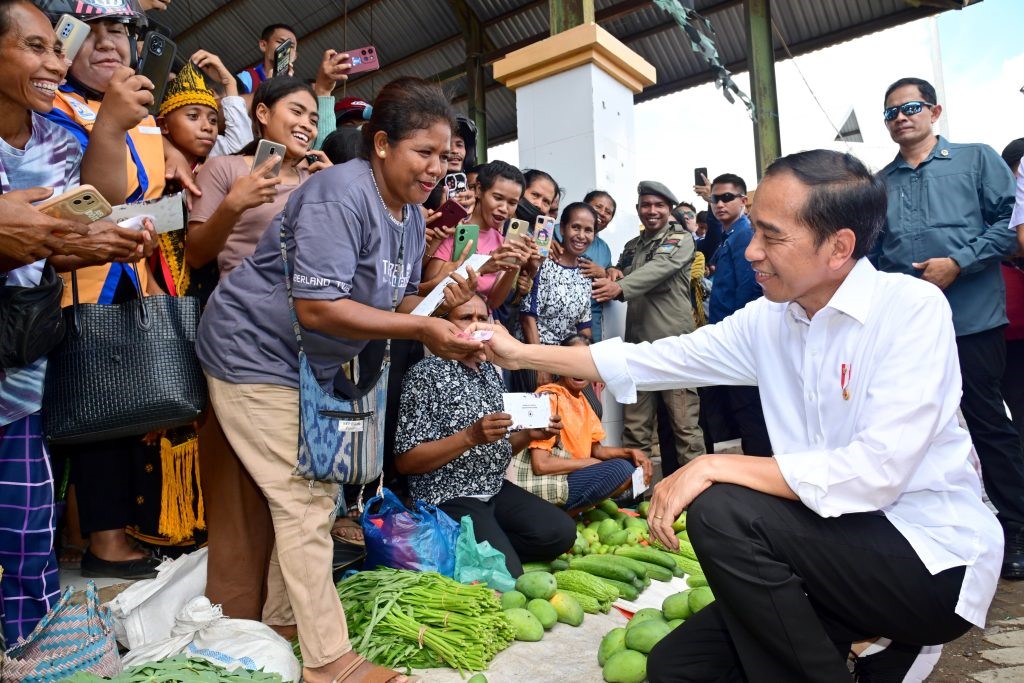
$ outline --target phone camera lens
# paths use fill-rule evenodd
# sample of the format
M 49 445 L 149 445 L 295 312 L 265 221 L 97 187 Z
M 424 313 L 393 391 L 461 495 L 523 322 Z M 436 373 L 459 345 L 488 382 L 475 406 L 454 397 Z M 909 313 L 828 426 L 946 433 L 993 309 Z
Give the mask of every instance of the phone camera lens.
M 92 199 L 91 195 L 85 195 L 82 197 L 83 201 L 89 202 L 93 200 Z
M 79 205 L 82 203 L 80 199 L 75 199 L 74 201 L 73 199 L 73 204 L 78 205 Z
M 163 54 L 165 45 L 164 40 L 157 38 L 152 41 L 152 51 L 154 55 L 160 56 Z

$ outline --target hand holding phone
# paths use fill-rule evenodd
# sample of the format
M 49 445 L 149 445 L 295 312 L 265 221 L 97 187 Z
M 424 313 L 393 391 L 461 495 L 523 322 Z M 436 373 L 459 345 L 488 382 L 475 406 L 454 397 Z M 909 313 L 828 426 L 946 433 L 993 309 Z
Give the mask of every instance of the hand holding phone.
M 55 28 L 56 39 L 61 43 L 63 57 L 69 65 L 73 61 L 79 50 L 90 34 L 91 29 L 86 23 L 69 14 L 63 14 Z
M 453 227 L 469 216 L 469 212 L 460 204 L 454 200 L 450 199 L 440 207 L 440 217 L 432 225 L 432 227 L 448 228 Z
M 346 51 L 350 59 L 351 67 L 348 71 L 349 75 L 380 69 L 380 64 L 378 60 L 378 55 L 375 47 L 371 45 Z
M 274 52 L 273 70 L 272 77 L 284 75 L 289 75 L 292 59 L 294 44 L 291 39 L 286 39 L 279 44 Z
M 149 107 L 150 114 L 157 116 L 176 53 L 176 45 L 171 39 L 152 30 L 146 37 L 139 64 L 138 73 L 148 78 L 153 84 L 153 102 Z
M 275 162 L 264 176 L 266 178 L 274 177 L 279 175 L 285 154 L 286 150 L 285 145 L 273 142 L 267 139 L 261 139 L 258 144 L 251 169 L 251 172 L 255 172 L 259 168 L 264 165 L 264 163 L 273 158 Z
M 454 238 L 453 251 L 451 261 L 457 262 L 462 258 L 464 250 L 469 249 L 469 255 L 475 254 L 479 237 L 479 225 L 459 225 L 456 229 Z
M 708 171 L 707 167 L 698 167 L 694 169 L 694 186 L 702 186 L 707 185 L 710 181 L 707 175 Z
M 85 184 L 44 201 L 36 206 L 39 211 L 47 215 L 57 218 L 75 221 L 81 223 L 91 223 L 110 215 L 112 208 L 103 196 L 91 185 Z
M 548 258 L 550 251 L 550 246 L 554 230 L 554 219 L 545 215 L 541 215 L 536 218 L 534 233 L 534 238 L 539 252 L 542 258 Z

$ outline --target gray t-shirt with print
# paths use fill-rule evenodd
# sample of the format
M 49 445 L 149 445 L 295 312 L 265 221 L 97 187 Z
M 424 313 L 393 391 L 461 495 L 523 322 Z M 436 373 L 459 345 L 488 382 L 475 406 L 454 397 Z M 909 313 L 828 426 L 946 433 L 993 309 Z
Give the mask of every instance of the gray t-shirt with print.
M 272 222 L 260 240 L 254 253 L 222 280 L 212 296 L 200 322 L 196 350 L 203 367 L 212 376 L 231 383 L 263 383 L 298 387 L 297 346 L 289 313 L 280 248 L 280 228 L 286 227 L 288 257 L 292 267 L 294 297 L 298 299 L 334 300 L 346 298 L 384 311 L 391 308 L 394 288 L 400 288 L 400 296 L 417 293 L 425 244 L 425 223 L 417 206 L 407 206 L 408 217 L 404 229 L 395 226 L 389 219 L 374 186 L 368 161 L 355 160 L 317 172 L 290 196 L 283 212 Z M 368 341 L 343 338 L 303 330 L 303 343 L 313 369 L 322 385 L 328 388 L 341 365 L 357 355 Z M 403 232 L 405 247 L 400 260 Z

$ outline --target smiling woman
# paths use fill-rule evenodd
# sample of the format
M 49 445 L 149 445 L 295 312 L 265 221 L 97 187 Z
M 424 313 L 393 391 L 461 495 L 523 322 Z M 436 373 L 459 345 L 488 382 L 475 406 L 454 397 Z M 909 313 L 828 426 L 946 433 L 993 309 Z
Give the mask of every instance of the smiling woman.
M 203 194 L 194 200 L 189 220 L 186 257 L 191 268 L 200 268 L 216 259 L 222 278 L 254 252 L 258 240 L 275 216 L 280 213 L 291 194 L 310 177 L 310 173 L 332 165 L 322 152 L 315 152 L 318 160 L 311 165 L 305 156 L 316 133 L 318 119 L 316 98 L 311 87 L 297 78 L 280 76 L 261 83 L 254 95 L 251 110 L 254 138 L 238 155 L 211 158 L 200 168 L 196 181 Z M 283 161 L 274 156 L 257 168 L 252 167 L 261 139 L 284 146 Z M 270 171 L 275 162 L 280 162 L 280 172 L 276 174 Z
M 255 522 L 272 517 L 278 564 L 270 574 L 268 556 L 251 550 L 248 537 L 236 539 L 234 557 L 220 544 L 215 558 L 213 536 L 226 540 L 215 516 L 210 515 L 210 574 L 248 572 L 239 566 L 239 557 L 259 557 L 255 579 L 267 578 L 267 601 L 262 613 L 266 623 L 280 627 L 296 626 L 304 663 L 303 680 L 318 683 L 346 674 L 341 680 L 401 680 L 397 673 L 375 672 L 352 651 L 344 615 L 331 575 L 333 514 L 341 491 L 337 483 L 308 481 L 294 475 L 298 452 L 300 362 L 293 316 L 302 330 L 302 342 L 308 364 L 303 374 L 333 393 L 342 365 L 355 361 L 371 339 L 417 339 L 440 357 L 459 358 L 482 352 L 482 343 L 459 336 L 460 329 L 444 319 L 408 315 L 416 303 L 425 238 L 425 222 L 418 208 L 444 173 L 453 123 L 452 112 L 440 88 L 419 79 L 401 79 L 385 85 L 374 102 L 372 118 L 364 125 L 364 157 L 319 172 L 294 192 L 285 207 L 259 240 L 254 253 L 223 279 L 212 296 L 200 324 L 196 349 L 207 375 L 211 402 L 217 419 L 238 460 L 258 486 L 264 507 L 249 516 Z M 230 501 L 237 497 L 238 482 L 217 481 L 213 491 L 204 475 L 205 496 Z M 460 287 L 450 287 L 442 312 L 470 299 L 475 278 Z M 298 133 L 302 110 L 285 105 L 289 112 L 280 131 Z M 258 579 L 250 586 L 234 588 L 259 595 L 265 583 Z M 378 367 L 362 368 L 362 373 L 374 375 Z M 287 288 L 285 257 L 292 276 Z M 268 117 L 263 130 L 275 129 Z M 267 530 L 249 528 L 250 535 Z

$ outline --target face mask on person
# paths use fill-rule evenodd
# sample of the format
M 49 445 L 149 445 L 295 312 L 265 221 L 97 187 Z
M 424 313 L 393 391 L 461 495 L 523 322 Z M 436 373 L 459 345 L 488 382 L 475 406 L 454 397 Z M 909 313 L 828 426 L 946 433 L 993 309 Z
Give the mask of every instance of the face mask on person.
M 526 221 L 531 227 L 535 222 L 537 217 L 542 213 L 539 208 L 530 203 L 524 196 L 520 200 L 516 210 L 516 218 Z

